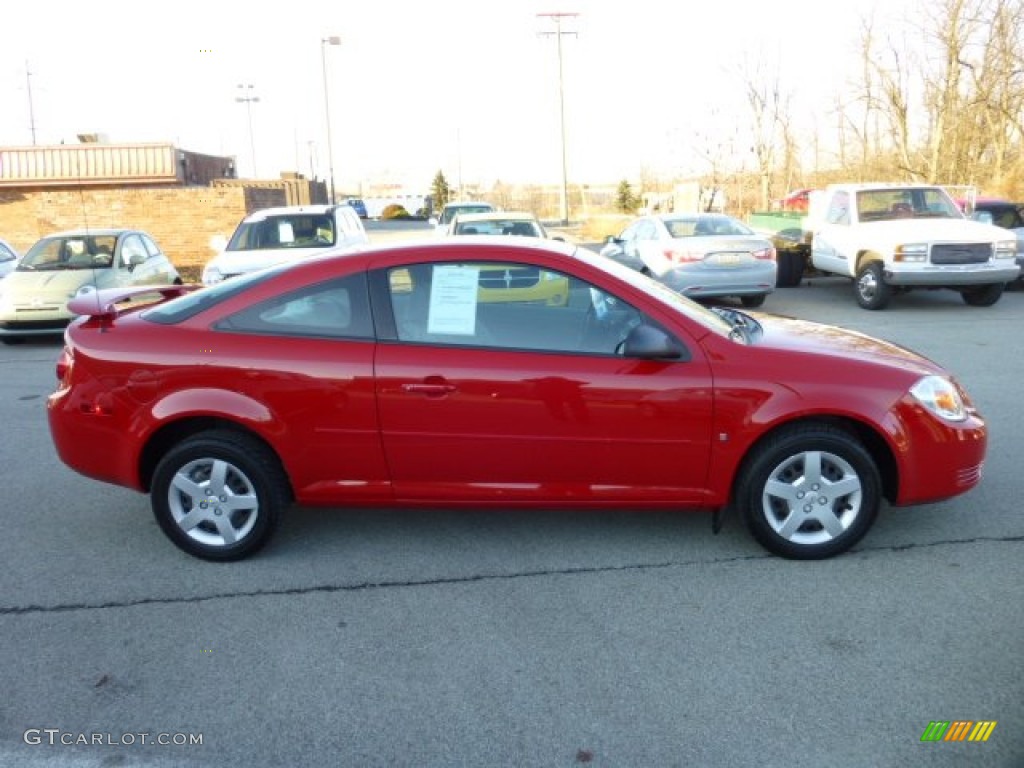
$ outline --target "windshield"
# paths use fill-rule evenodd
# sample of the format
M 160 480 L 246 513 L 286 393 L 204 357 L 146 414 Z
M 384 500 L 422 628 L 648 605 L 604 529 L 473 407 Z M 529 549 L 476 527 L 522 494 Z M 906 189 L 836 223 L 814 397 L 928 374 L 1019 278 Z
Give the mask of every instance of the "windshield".
M 537 224 L 529 220 L 502 218 L 472 219 L 463 222 L 461 218 L 454 224 L 455 229 L 454 234 L 459 235 L 481 234 L 490 235 L 506 235 L 542 237 L 543 233 Z
M 276 275 L 281 271 L 290 267 L 289 262 L 272 267 L 240 275 L 231 279 L 191 292 L 169 301 L 162 302 L 143 312 L 141 316 L 146 320 L 163 324 L 174 324 L 190 318 L 200 312 Z
M 459 214 L 476 213 L 485 213 L 493 211 L 493 207 L 488 204 L 480 204 L 476 205 L 463 205 L 446 207 L 442 213 L 440 224 L 449 224 L 455 216 Z
M 82 234 L 45 238 L 32 247 L 18 265 L 17 271 L 79 270 L 111 267 L 117 242 L 117 235 L 86 235 Z
M 861 221 L 874 221 L 913 218 L 964 218 L 963 213 L 946 191 L 938 187 L 886 189 L 885 188 L 857 191 L 857 208 Z
M 326 248 L 334 245 L 336 241 L 333 217 L 328 214 L 315 214 L 305 213 L 269 217 L 240 224 L 227 246 L 227 251 L 271 250 L 294 248 Z
M 752 230 L 737 220 L 724 215 L 702 215 L 698 216 L 678 216 L 662 219 L 672 238 L 676 238 L 723 235 L 728 236 L 745 236 L 755 234 Z
M 577 248 L 575 255 L 577 259 L 590 263 L 612 274 L 640 290 L 671 309 L 699 323 L 707 329 L 720 335 L 728 337 L 733 329 L 732 323 L 721 315 L 674 291 L 657 281 L 633 269 L 585 248 Z

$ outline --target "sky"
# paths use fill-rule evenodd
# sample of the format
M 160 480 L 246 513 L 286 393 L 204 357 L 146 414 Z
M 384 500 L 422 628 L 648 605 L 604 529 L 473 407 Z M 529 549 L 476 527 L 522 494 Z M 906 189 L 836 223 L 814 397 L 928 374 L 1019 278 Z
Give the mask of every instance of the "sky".
M 611 184 L 648 174 L 685 177 L 707 171 L 707 152 L 727 153 L 734 165 L 753 162 L 742 136 L 750 114 L 742 89 L 752 73 L 776 72 L 809 131 L 834 108 L 835 94 L 857 70 L 861 19 L 872 13 L 888 18 L 912 0 L 716 0 L 706 3 L 655 0 L 432 0 L 319 0 L 260 3 L 227 0 L 145 2 L 52 0 L 18 5 L 0 29 L 0 146 L 75 143 L 79 133 L 102 133 L 113 143 L 166 142 L 193 152 L 235 156 L 240 177 L 275 178 L 284 170 L 327 179 L 332 165 L 338 192 L 359 193 L 371 183 L 390 183 L 425 192 L 439 169 L 452 184 L 557 183 L 562 179 L 562 148 L 570 181 Z M 547 13 L 576 13 L 561 20 L 562 37 Z M 341 37 L 340 46 L 321 43 L 330 36 Z

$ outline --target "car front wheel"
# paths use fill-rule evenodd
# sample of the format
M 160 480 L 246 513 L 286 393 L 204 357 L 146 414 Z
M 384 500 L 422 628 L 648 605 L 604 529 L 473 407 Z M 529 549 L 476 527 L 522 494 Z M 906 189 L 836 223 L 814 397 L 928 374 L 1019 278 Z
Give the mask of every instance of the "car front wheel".
M 737 501 L 754 538 L 773 554 L 792 559 L 823 559 L 846 551 L 864 536 L 876 518 L 881 498 L 881 482 L 876 463 L 860 442 L 843 430 L 825 425 L 803 425 L 787 429 L 771 437 L 755 450 L 745 465 L 737 487 Z
M 208 560 L 225 561 L 244 558 L 264 545 L 276 527 L 281 513 L 289 501 L 288 484 L 276 456 L 262 443 L 247 435 L 227 430 L 213 430 L 188 438 L 170 450 L 159 463 L 154 473 L 151 491 L 151 503 L 158 524 L 175 545 L 192 555 Z

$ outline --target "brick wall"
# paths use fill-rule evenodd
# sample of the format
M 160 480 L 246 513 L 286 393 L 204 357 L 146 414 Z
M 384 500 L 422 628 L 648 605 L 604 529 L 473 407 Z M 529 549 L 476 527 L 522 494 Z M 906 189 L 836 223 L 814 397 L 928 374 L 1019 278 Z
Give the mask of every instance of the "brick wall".
M 209 246 L 210 238 L 219 235 L 229 237 L 237 224 L 247 213 L 262 208 L 285 205 L 288 197 L 282 184 L 252 187 L 240 184 L 205 187 L 145 188 L 21 189 L 0 189 L 0 236 L 24 254 L 39 238 L 57 231 L 90 227 L 129 227 L 149 232 L 177 267 L 201 265 L 214 255 Z

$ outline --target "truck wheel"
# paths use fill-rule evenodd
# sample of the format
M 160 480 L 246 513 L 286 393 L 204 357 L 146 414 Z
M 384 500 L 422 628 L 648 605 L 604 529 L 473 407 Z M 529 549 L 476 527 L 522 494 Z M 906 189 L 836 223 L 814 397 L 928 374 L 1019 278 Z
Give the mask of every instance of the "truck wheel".
M 881 310 L 887 306 L 892 296 L 892 288 L 884 282 L 881 262 L 873 261 L 864 264 L 858 272 L 855 284 L 857 302 L 862 308 L 870 310 Z
M 772 436 L 754 450 L 742 469 L 736 491 L 736 502 L 754 538 L 771 553 L 790 559 L 822 559 L 844 552 L 860 540 L 875 521 L 881 500 L 881 480 L 876 464 L 862 444 L 845 430 L 822 424 L 804 424 L 789 427 Z
M 806 265 L 806 258 L 802 251 L 786 250 L 780 250 L 777 254 L 777 262 L 778 268 L 776 285 L 781 288 L 786 287 L 795 287 L 801 284 Z
M 996 283 L 967 289 L 961 291 L 961 295 L 965 303 L 971 306 L 980 307 L 986 307 L 994 305 L 1001 297 L 1004 291 L 1005 285 L 1000 283 Z

